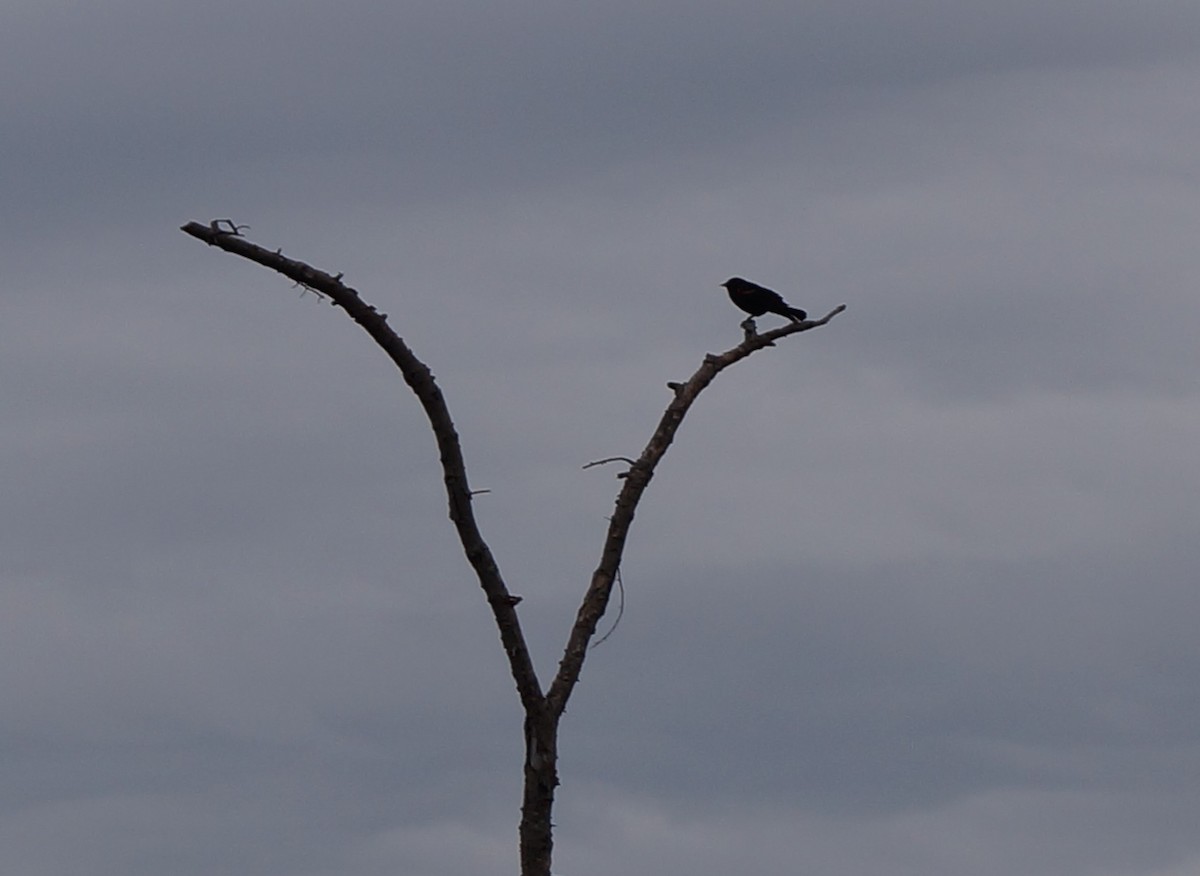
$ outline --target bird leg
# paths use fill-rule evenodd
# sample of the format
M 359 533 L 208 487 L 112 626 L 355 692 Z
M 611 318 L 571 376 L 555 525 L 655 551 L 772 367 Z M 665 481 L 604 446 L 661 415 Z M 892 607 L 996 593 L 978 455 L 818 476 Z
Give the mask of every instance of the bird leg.
M 756 324 L 752 316 L 744 320 L 740 325 L 744 333 L 746 340 L 750 340 L 757 336 Z

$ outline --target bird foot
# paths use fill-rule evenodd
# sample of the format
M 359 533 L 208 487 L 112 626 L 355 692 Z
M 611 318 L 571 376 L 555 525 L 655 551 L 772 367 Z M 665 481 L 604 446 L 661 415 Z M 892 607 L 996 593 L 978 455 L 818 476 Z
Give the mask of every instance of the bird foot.
M 749 317 L 740 324 L 745 336 L 745 340 L 749 340 L 757 337 L 757 333 L 756 324 L 753 317 Z

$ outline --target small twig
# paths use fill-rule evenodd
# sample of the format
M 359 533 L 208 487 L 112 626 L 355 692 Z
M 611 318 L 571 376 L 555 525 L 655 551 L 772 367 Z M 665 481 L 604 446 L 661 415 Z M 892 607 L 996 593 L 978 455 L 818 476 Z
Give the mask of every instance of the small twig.
M 235 223 L 230 219 L 217 219 L 210 222 L 210 227 L 211 231 L 217 234 L 230 234 L 234 236 L 242 236 L 241 231 L 250 229 L 250 225 L 240 225 Z M 222 225 L 229 226 L 222 229 Z
M 293 282 L 293 288 L 301 288 L 301 297 L 311 291 L 319 300 L 326 300 L 327 296 L 315 288 L 300 281 Z
M 606 466 L 607 463 L 614 462 L 628 462 L 632 466 L 636 466 L 638 460 L 632 460 L 627 456 L 611 456 L 604 460 L 597 460 L 594 462 L 590 462 L 582 468 L 593 468 L 596 466 Z
M 618 611 L 611 627 L 603 636 L 591 643 L 588 649 L 593 649 L 608 639 L 616 630 L 623 616 L 625 604 L 625 593 L 620 568 L 618 567 L 615 576 L 615 581 L 618 591 Z

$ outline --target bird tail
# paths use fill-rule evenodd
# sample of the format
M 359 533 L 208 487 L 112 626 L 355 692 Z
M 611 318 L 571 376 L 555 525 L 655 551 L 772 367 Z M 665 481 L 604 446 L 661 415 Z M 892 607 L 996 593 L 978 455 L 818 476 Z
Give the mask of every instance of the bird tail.
M 806 320 L 807 316 L 807 312 L 801 309 L 788 307 L 788 314 L 793 320 L 800 321 Z

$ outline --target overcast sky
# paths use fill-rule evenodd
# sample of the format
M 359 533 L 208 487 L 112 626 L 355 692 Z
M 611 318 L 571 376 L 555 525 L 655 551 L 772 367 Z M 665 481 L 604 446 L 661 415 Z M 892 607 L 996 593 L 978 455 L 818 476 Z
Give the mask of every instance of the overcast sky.
M 419 407 L 387 360 L 343 314 L 267 271 L 180 234 L 181 223 L 231 217 L 258 243 L 344 277 L 381 311 L 437 374 L 462 436 L 480 521 L 512 589 L 545 683 L 596 562 L 619 481 L 586 461 L 641 452 L 676 381 L 742 337 L 720 282 L 743 274 L 817 315 L 845 302 L 844 315 L 727 370 L 701 397 L 645 496 L 623 565 L 626 609 L 618 631 L 591 655 L 562 726 L 555 871 L 570 876 L 1191 876 L 1200 871 L 1200 351 L 1200 6 L 1193 0 L 741 0 L 228 2 L 9 0 L 0 14 L 0 676 L 0 872 L 22 876 L 456 876 L 517 873 L 522 715 L 489 612 L 447 521 L 435 446 Z

